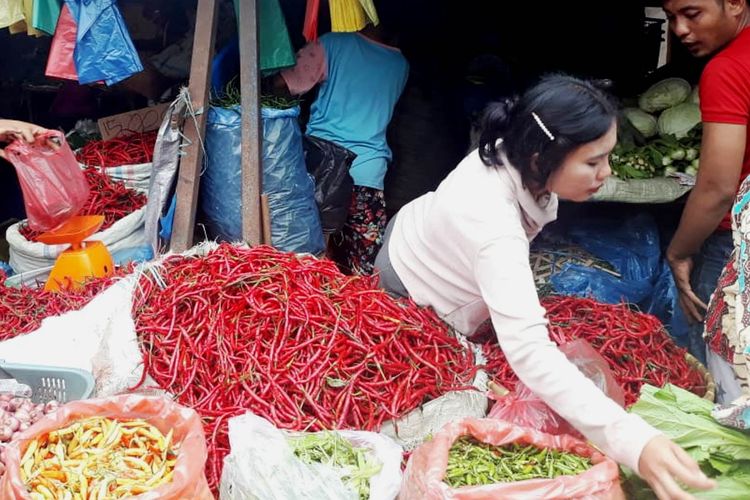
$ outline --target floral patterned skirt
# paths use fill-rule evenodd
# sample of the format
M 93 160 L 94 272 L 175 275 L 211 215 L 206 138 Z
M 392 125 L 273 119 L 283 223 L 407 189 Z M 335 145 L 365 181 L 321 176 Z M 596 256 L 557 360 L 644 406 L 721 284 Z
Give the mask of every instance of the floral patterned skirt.
M 363 186 L 354 186 L 348 218 L 342 230 L 332 235 L 329 244 L 329 255 L 344 273 L 366 275 L 372 274 L 376 256 L 382 245 L 387 222 L 385 200 L 383 191 Z

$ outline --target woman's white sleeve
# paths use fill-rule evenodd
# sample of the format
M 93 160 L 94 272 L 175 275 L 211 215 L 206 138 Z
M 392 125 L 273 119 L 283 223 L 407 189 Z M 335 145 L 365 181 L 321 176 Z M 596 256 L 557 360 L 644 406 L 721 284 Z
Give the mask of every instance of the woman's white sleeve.
M 526 239 L 510 237 L 495 240 L 481 248 L 477 255 L 474 272 L 483 297 L 490 311 L 492 321 L 500 344 L 510 365 L 521 381 L 611 458 L 637 471 L 639 458 L 646 443 L 660 433 L 639 417 L 626 412 L 602 392 L 571 363 L 549 338 L 545 313 L 539 302 L 529 262 L 529 245 Z

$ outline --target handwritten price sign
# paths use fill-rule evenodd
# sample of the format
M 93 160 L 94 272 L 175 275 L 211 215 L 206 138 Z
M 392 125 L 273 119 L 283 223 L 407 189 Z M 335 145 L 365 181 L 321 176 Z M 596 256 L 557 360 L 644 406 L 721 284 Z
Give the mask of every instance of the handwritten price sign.
M 107 140 L 121 136 L 139 132 L 146 132 L 158 129 L 169 107 L 169 104 L 161 104 L 159 105 L 121 114 L 109 116 L 98 120 L 98 127 L 103 139 Z

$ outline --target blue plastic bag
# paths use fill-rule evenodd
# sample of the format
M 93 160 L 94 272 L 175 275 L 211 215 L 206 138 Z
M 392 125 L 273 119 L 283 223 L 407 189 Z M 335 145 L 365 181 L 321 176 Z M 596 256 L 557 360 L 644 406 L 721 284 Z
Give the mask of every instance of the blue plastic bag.
M 665 261 L 662 261 L 661 270 L 656 280 L 651 294 L 647 301 L 644 305 L 643 310 L 658 317 L 663 322 L 674 339 L 678 344 L 684 347 L 689 347 L 689 330 L 690 328 L 679 302 L 679 293 L 677 289 L 671 269 Z
M 263 130 L 263 191 L 268 195 L 271 220 L 271 234 L 273 246 L 284 251 L 319 253 L 324 250 L 324 241 L 317 206 L 314 199 L 314 185 L 306 169 L 302 146 L 302 135 L 298 123 L 299 107 L 286 110 L 262 108 Z M 239 105 L 231 108 L 210 108 L 207 119 L 206 132 L 207 160 L 201 182 L 201 208 L 209 228 L 216 237 L 230 241 L 239 241 L 242 237 L 241 202 L 241 111 Z
M 152 248 L 148 245 L 142 245 L 144 246 L 125 248 L 112 253 L 112 258 L 116 265 L 121 266 L 134 262 L 144 262 L 153 259 L 154 255 Z
M 561 271 L 551 276 L 550 282 L 557 293 L 574 296 L 592 298 L 600 302 L 614 304 L 625 302 L 636 304 L 648 298 L 653 288 L 649 281 L 624 280 L 598 269 L 586 267 L 575 264 L 565 264 Z
M 653 281 L 659 273 L 661 264 L 661 254 L 658 228 L 653 218 L 646 214 L 638 214 L 625 220 L 608 218 L 594 219 L 587 219 L 579 226 L 572 228 L 567 235 L 572 241 L 597 257 L 612 264 L 625 280 L 644 280 Z
M 115 0 L 65 0 L 78 26 L 74 56 L 79 84 L 86 84 L 105 81 L 107 85 L 113 85 L 144 70 L 139 57 L 133 44 L 126 25 Z
M 159 237 L 163 240 L 167 242 L 171 240 L 172 231 L 173 229 L 174 217 L 176 209 L 176 194 L 173 194 L 168 208 L 166 214 L 159 218 L 159 224 Z

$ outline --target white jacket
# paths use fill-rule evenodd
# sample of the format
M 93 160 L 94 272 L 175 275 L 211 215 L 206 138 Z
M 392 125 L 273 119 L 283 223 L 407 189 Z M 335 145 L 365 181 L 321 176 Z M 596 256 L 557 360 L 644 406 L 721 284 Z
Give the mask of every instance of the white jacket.
M 396 218 L 388 246 L 391 265 L 416 304 L 433 307 L 443 319 L 464 334 L 471 335 L 482 322 L 491 318 L 501 346 L 510 364 L 522 382 L 612 458 L 636 471 L 640 455 L 645 444 L 659 433 L 638 416 L 629 414 L 608 398 L 563 355 L 549 338 L 544 310 L 539 303 L 529 262 L 529 244 L 545 225 L 556 218 L 557 198 L 554 194 L 538 201 L 522 184 L 520 173 L 503 157 L 503 167 L 487 167 L 475 150 L 432 192 L 426 194 L 403 207 Z

